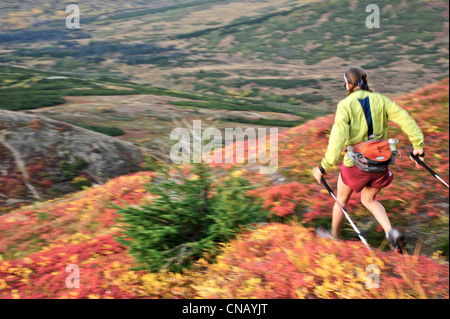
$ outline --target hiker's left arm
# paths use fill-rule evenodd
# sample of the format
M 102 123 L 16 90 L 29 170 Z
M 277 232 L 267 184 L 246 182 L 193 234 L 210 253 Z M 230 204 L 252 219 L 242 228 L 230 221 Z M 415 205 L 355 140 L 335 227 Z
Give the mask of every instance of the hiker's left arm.
M 424 145 L 424 138 L 423 134 L 421 130 L 414 119 L 410 116 L 408 112 L 386 97 L 382 97 L 385 99 L 386 111 L 389 120 L 399 125 L 402 131 L 407 134 L 409 139 L 413 146 L 414 150 L 418 150 L 423 149 Z
M 422 132 L 420 128 L 417 124 L 415 120 L 410 116 L 408 112 L 399 106 L 394 102 L 385 97 L 385 98 L 387 115 L 388 115 L 388 119 L 400 126 L 403 132 L 408 135 L 408 137 L 413 147 L 413 154 L 418 157 L 424 162 L 424 137 Z M 411 161 L 415 163 L 416 167 L 420 169 L 422 167 L 410 156 Z

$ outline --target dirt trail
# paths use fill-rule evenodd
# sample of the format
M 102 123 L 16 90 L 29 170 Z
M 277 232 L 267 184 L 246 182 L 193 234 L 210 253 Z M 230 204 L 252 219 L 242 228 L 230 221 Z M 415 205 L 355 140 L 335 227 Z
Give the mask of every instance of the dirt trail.
M 26 168 L 26 166 L 21 157 L 18 151 L 11 146 L 6 140 L 6 130 L 1 130 L 0 133 L 0 143 L 4 146 L 10 151 L 14 158 L 15 162 L 21 173 L 24 183 L 28 189 L 33 195 L 36 200 L 40 200 L 42 198 L 41 197 L 34 187 L 29 182 L 29 177 Z

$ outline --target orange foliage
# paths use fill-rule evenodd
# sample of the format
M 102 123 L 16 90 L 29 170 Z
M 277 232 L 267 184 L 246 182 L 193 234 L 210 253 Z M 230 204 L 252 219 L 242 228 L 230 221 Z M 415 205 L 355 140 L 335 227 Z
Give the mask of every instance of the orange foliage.
M 368 250 L 360 241 L 333 241 L 317 238 L 312 231 L 298 223 L 270 223 L 240 234 L 239 238 L 223 246 L 223 252 L 212 265 L 201 259 L 191 269 L 179 274 L 163 271 L 156 273 L 129 270 L 134 264 L 126 249 L 113 239 L 118 230 L 115 209 L 109 204 L 126 205 L 138 205 L 153 198 L 144 188 L 154 175 L 148 171 L 115 178 L 101 186 L 92 187 L 83 191 L 44 203 L 38 203 L 0 216 L 0 298 L 391 298 L 449 298 L 449 268 L 439 260 L 415 255 L 411 256 Z M 240 168 L 234 174 L 247 177 L 261 186 L 252 192 L 262 198 L 264 207 L 280 217 L 301 212 L 302 222 L 328 216 L 332 201 L 326 191 L 313 182 L 310 169 L 324 154 L 333 118 L 331 114 L 279 134 L 279 170 L 292 180 L 280 185 L 271 184 L 270 176 L 263 176 L 241 169 L 242 165 L 222 165 L 225 169 Z M 448 79 L 420 90 L 398 101 L 404 107 L 417 119 L 426 136 L 427 163 L 448 181 Z M 406 158 L 398 161 L 394 169 L 396 180 L 383 197 L 390 203 L 402 202 L 400 208 L 392 204 L 389 213 L 394 218 L 408 220 L 415 216 L 435 220 L 446 215 L 433 202 L 448 201 L 448 190 L 438 183 L 424 170 L 418 171 Z M 68 288 L 65 282 L 69 274 L 65 270 L 71 263 L 80 267 L 80 288 Z M 379 288 L 370 288 L 367 284 L 371 273 L 367 271 L 369 265 L 380 270 Z M 390 133 L 400 140 L 405 158 L 408 142 L 397 127 Z M 330 173 L 327 177 L 330 184 L 335 184 L 337 177 Z M 414 208 L 421 206 L 421 212 L 417 213 Z

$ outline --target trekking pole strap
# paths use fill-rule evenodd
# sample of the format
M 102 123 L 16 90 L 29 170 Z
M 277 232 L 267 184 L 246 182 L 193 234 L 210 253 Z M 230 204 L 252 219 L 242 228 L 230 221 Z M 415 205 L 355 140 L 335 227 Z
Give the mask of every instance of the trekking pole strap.
M 433 175 L 436 175 L 436 173 L 422 161 L 419 157 L 415 155 L 411 152 L 410 151 L 410 156 L 419 164 L 424 167 L 427 171 Z

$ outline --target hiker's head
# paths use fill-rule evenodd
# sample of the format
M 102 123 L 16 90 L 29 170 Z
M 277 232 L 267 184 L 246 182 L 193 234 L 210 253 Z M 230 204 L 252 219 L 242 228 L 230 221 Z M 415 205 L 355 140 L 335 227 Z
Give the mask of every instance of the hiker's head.
M 347 91 L 347 95 L 348 95 L 357 90 L 360 89 L 371 91 L 368 85 L 367 78 L 367 74 L 362 68 L 358 67 L 350 67 L 344 74 L 345 88 L 346 86 Z

